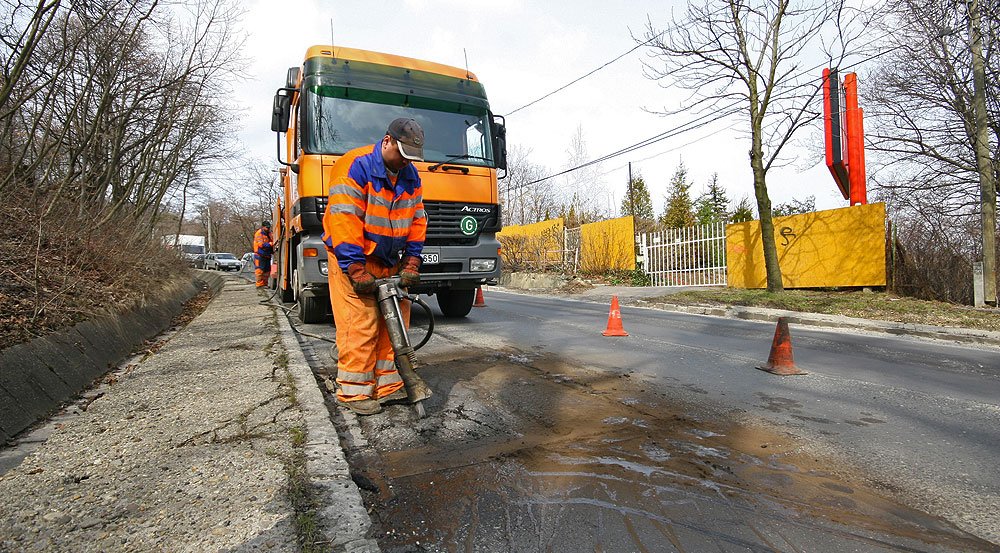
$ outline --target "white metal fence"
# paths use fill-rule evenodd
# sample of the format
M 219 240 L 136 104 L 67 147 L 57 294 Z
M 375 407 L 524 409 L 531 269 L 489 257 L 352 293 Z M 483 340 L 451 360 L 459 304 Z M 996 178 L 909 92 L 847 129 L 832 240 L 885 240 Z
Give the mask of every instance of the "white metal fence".
M 644 271 L 649 275 L 653 286 L 723 286 L 727 285 L 725 234 L 725 223 L 719 223 L 646 233 L 638 236 Z

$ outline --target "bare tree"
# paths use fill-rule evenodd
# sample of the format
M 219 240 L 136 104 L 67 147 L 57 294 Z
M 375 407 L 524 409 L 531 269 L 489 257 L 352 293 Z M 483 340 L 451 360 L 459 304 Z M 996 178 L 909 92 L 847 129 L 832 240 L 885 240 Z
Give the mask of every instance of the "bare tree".
M 242 165 L 232 167 L 229 173 L 232 177 L 225 180 L 213 182 L 212 188 L 205 194 L 211 198 L 207 204 L 212 206 L 213 220 L 219 225 L 212 230 L 218 238 L 218 243 L 231 250 L 249 250 L 252 244 L 253 236 L 263 220 L 271 220 L 273 209 L 283 192 L 280 174 L 271 162 L 258 159 L 251 159 Z M 277 228 L 281 221 L 275 220 L 272 228 Z
M 840 1 L 820 0 L 793 2 L 789 0 L 703 0 L 701 4 L 689 3 L 685 18 L 662 31 L 649 22 L 645 38 L 653 47 L 652 61 L 646 63 L 647 77 L 694 91 L 691 101 L 679 110 L 667 110 L 668 115 L 684 110 L 717 113 L 718 119 L 743 113 L 750 140 L 749 158 L 760 221 L 768 290 L 775 293 L 784 290 L 777 256 L 766 177 L 771 168 L 784 162 L 782 154 L 796 132 L 820 117 L 816 99 L 821 85 L 817 68 L 803 70 L 802 60 L 822 45 L 831 59 L 840 60 L 854 36 L 843 32 L 833 34 L 830 45 L 824 44 L 822 33 L 826 26 L 852 20 L 855 25 L 861 16 L 853 11 L 849 18 Z
M 1000 142 L 1000 112 L 998 108 L 1000 60 L 996 47 L 1000 38 L 1000 13 L 995 3 L 942 0 L 896 0 L 890 4 L 891 14 L 883 23 L 886 39 L 882 49 L 886 53 L 868 78 L 864 93 L 868 103 L 876 108 L 869 111 L 869 149 L 876 153 L 871 158 L 877 168 L 873 180 L 879 197 L 887 201 L 902 228 L 934 229 L 928 236 L 943 236 L 949 227 L 954 234 L 966 234 L 973 220 L 982 220 L 981 241 L 948 241 L 946 246 L 931 248 L 929 244 L 904 244 L 910 251 L 940 251 L 947 259 L 960 253 L 968 258 L 990 255 L 983 246 L 995 248 L 995 219 L 989 224 L 989 212 L 995 213 L 996 182 L 1000 165 L 995 149 Z M 973 33 L 982 34 L 980 88 L 985 89 L 977 95 Z M 953 286 L 935 278 L 923 278 L 928 285 L 941 285 L 941 297 L 958 298 Z M 917 239 L 922 233 L 900 232 L 900 240 Z M 934 266 L 925 262 L 914 269 Z M 976 33 L 973 22 L 981 22 Z
M 604 218 L 609 215 L 607 208 L 601 205 L 601 201 L 605 196 L 605 186 L 600 177 L 600 163 L 586 164 L 590 159 L 583 131 L 582 125 L 578 125 L 576 130 L 571 138 L 567 152 L 567 165 L 571 168 L 581 167 L 566 174 L 566 180 L 562 191 L 565 199 L 561 203 L 566 212 L 573 215 L 574 225 L 596 221 Z
M 538 222 L 546 219 L 546 213 L 556 212 L 556 194 L 551 180 L 541 180 L 545 172 L 545 168 L 530 160 L 531 150 L 518 145 L 510 145 L 508 152 L 508 164 L 507 177 L 500 181 L 500 198 L 504 213 L 504 223 L 516 225 Z
M 3 150 L 8 161 L 0 189 L 30 176 L 38 199 L 49 204 L 44 213 L 51 213 L 56 202 L 73 199 L 81 216 L 85 213 L 100 226 L 120 213 L 152 223 L 170 188 L 189 184 L 200 168 L 226 154 L 224 143 L 228 119 L 224 86 L 238 69 L 238 40 L 230 30 L 238 13 L 229 0 L 202 0 L 188 5 L 183 19 L 156 0 L 108 0 L 78 4 L 61 12 L 49 26 L 50 32 L 34 45 L 34 55 L 22 75 L 23 86 L 13 89 L 18 101 L 0 122 L 20 139 Z
M 228 87 L 239 72 L 239 39 L 232 32 L 239 11 L 235 0 L 90 0 L 77 2 L 0 0 L 0 189 L 5 199 L 0 205 L 8 230 L 1 235 L 5 252 L 0 255 L 0 272 L 10 276 L 0 284 L 4 297 L 19 298 L 8 310 L 23 315 L 34 333 L 73 322 L 95 308 L 137 300 L 150 290 L 149 285 L 183 270 L 177 259 L 165 257 L 156 231 L 158 216 L 170 210 L 172 198 L 186 198 L 200 183 L 208 166 L 227 154 L 229 115 Z M 179 229 L 185 218 L 175 218 Z
M 0 35 L 3 51 L 0 64 L 3 79 L 0 83 L 0 120 L 18 106 L 7 106 L 16 87 L 23 84 L 21 79 L 30 62 L 36 48 L 57 15 L 60 1 L 56 0 L 43 1 L 31 4 L 21 1 L 3 0 L 0 4 L 6 17 Z

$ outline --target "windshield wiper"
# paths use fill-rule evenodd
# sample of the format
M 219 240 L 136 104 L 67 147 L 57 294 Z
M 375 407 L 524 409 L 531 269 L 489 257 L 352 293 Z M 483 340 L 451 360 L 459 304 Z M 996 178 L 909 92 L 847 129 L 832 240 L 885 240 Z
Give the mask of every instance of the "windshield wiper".
M 488 158 L 466 154 L 462 154 L 460 155 L 456 155 L 444 161 L 428 167 L 428 171 L 435 171 L 442 166 L 448 163 L 462 159 L 476 159 L 486 161 L 492 161 Z

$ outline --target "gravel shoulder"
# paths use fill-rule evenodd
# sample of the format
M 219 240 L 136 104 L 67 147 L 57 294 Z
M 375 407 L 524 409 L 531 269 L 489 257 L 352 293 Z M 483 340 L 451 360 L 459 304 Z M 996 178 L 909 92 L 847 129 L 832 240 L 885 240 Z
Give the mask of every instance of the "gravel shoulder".
M 252 284 L 230 279 L 208 308 L 155 353 L 125 363 L 100 390 L 91 394 L 92 402 L 72 408 L 79 413 L 50 424 L 48 439 L 0 479 L 0 550 L 25 551 L 298 551 L 298 545 L 288 493 L 288 465 L 294 457 L 293 432 L 304 427 L 302 412 L 295 407 L 292 381 L 281 360 L 285 357 L 276 313 L 261 305 Z

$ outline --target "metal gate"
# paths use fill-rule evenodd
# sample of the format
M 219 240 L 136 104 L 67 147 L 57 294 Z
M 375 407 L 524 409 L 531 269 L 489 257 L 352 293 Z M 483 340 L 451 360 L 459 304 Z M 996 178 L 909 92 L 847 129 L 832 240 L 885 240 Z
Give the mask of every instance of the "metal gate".
M 638 235 L 644 270 L 650 277 L 652 286 L 727 286 L 725 230 L 725 223 L 719 222 L 706 225 L 657 231 Z

